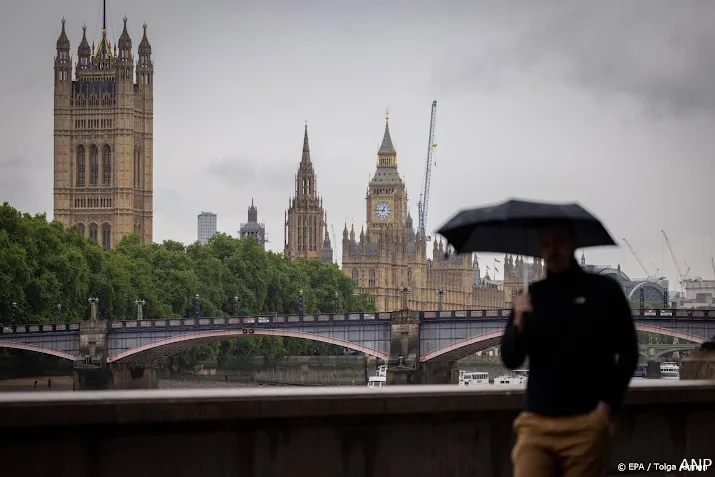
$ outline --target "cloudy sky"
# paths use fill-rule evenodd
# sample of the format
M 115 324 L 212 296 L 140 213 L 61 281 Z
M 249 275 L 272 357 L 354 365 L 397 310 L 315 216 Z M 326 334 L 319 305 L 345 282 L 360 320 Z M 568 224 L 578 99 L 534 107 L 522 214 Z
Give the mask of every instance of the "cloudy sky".
M 116 41 L 126 14 L 135 49 L 146 21 L 155 59 L 155 218 L 154 239 L 196 240 L 196 215 L 203 210 L 217 212 L 220 231 L 236 234 L 253 197 L 271 238 L 270 249 L 283 250 L 283 218 L 300 158 L 304 121 L 308 121 L 312 156 L 318 175 L 318 187 L 339 240 L 345 222 L 358 228 L 365 220 L 365 190 L 374 168 L 387 106 L 400 169 L 407 182 L 414 217 L 424 172 L 431 101 L 438 99 L 435 164 L 428 227 L 434 229 L 460 208 L 498 201 L 512 196 L 550 200 L 579 200 L 603 219 L 617 239 L 627 238 L 651 270 L 675 279 L 675 268 L 659 231 L 666 230 L 680 262 L 692 266 L 691 275 L 713 279 L 710 257 L 715 255 L 715 224 L 712 213 L 715 159 L 715 1 L 547 1 L 403 0 L 350 2 L 333 0 L 267 1 L 110 0 L 111 40 Z M 100 38 L 100 0 L 35 0 L 3 4 L 0 20 L 0 55 L 4 64 L 0 78 L 0 199 L 28 212 L 52 211 L 53 118 L 52 63 L 62 15 L 66 17 L 73 54 L 80 42 L 82 23 L 87 23 L 89 40 Z M 621 265 L 630 276 L 645 276 L 627 248 L 587 251 L 589 263 Z

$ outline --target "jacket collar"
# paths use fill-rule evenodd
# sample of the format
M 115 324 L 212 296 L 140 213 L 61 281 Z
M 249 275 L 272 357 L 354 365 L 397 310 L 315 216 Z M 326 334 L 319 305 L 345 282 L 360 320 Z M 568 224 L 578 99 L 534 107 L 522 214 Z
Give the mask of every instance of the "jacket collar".
M 574 278 L 582 274 L 583 270 L 578 263 L 575 258 L 572 258 L 569 267 L 565 270 L 559 273 L 551 272 L 547 271 L 547 279 L 553 279 L 558 280 Z

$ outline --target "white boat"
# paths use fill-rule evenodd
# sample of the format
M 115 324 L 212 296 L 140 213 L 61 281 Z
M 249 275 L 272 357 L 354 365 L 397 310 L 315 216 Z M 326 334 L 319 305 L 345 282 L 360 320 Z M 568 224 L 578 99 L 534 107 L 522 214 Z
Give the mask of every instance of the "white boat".
M 529 371 L 528 369 L 517 369 L 512 372 L 515 376 L 523 377 L 526 379 L 528 379 Z
M 377 376 L 369 376 L 367 386 L 370 387 L 382 387 L 386 386 L 387 374 L 387 365 L 380 365 L 377 369 Z
M 489 372 L 467 372 L 463 370 L 459 370 L 459 377 L 458 386 L 466 386 L 480 384 L 489 384 Z
M 673 362 L 664 362 L 660 364 L 661 379 L 680 379 L 679 371 L 679 367 L 677 363 Z
M 526 384 L 527 380 L 527 376 L 512 374 L 506 374 L 501 376 L 494 378 L 494 384 L 497 385 L 522 384 Z

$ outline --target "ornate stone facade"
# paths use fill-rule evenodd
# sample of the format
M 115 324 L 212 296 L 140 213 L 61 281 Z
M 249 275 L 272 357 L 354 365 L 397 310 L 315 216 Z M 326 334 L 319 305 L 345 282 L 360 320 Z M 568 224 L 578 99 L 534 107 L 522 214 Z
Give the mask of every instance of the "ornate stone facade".
M 347 223 L 343 231 L 342 250 L 342 268 L 345 274 L 353 279 L 359 291 L 373 296 L 378 311 L 393 311 L 403 308 L 402 293 L 406 294 L 408 308 L 422 310 L 451 309 L 469 309 L 473 301 L 472 266 L 471 255 L 446 254 L 442 242 L 434 241 L 434 260 L 427 260 L 427 238 L 414 228 L 413 220 L 408 210 L 408 197 L 406 187 L 397 169 L 397 154 L 393 145 L 387 119 L 382 143 L 378 151 L 376 171 L 367 188 L 366 201 L 366 226 L 361 231 L 358 240 L 353 226 L 349 232 Z
M 503 286 L 505 298 L 505 307 L 511 307 L 515 296 L 524 288 L 524 274 L 527 274 L 529 283 L 531 283 L 545 278 L 545 268 L 542 259 L 534 259 L 531 263 L 527 263 L 522 256 L 518 256 L 506 255 L 504 259 L 504 277 Z
M 255 238 L 261 246 L 265 248 L 265 244 L 267 241 L 265 224 L 258 222 L 258 210 L 252 199 L 251 205 L 248 209 L 247 218 L 247 222 L 240 225 L 239 234 L 240 239 L 251 236 Z
M 289 207 L 285 214 L 285 227 L 284 256 L 290 259 L 317 259 L 331 263 L 333 258 L 332 249 L 328 232 L 327 221 L 322 201 L 317 192 L 317 178 L 310 156 L 308 133 L 306 124 L 305 129 L 302 156 L 295 182 L 295 189 L 294 196 L 289 199 Z
M 134 233 L 145 243 L 153 240 L 153 69 L 151 49 L 144 24 L 142 38 L 138 48 L 135 83 L 135 65 L 125 17 L 123 31 L 116 46 L 112 48 L 108 39 L 105 14 L 101 39 L 96 48 L 88 44 L 85 26 L 78 50 L 73 81 L 69 42 L 65 29 L 65 20 L 56 46 L 57 52 L 54 62 L 54 218 L 67 226 L 76 226 L 80 232 L 108 248 L 112 247 L 124 236 Z
M 447 249 L 440 239 L 433 240 L 432 259 L 427 259 L 427 238 L 415 230 L 412 218 L 408 210 L 408 197 L 406 187 L 397 169 L 397 154 L 393 145 L 387 119 L 382 143 L 378 151 L 376 171 L 367 188 L 366 201 L 366 224 L 357 238 L 354 225 L 349 229 L 345 223 L 342 242 L 342 271 L 354 280 L 358 291 L 372 296 L 378 311 L 395 311 L 403 308 L 405 295 L 409 309 L 428 310 L 447 310 L 501 308 L 511 305 L 511 295 L 523 286 L 522 275 L 525 265 L 523 259 L 518 258 L 516 266 L 510 256 L 505 257 L 505 282 L 498 284 L 481 278 L 478 261 L 470 254 L 458 255 Z M 533 268 L 532 281 L 543 276 L 541 261 L 536 260 L 534 265 L 527 264 L 528 269 Z

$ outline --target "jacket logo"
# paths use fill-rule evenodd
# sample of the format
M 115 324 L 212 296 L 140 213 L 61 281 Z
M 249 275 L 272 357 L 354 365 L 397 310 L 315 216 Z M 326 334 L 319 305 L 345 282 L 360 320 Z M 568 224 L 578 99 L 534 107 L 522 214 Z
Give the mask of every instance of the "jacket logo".
M 582 296 L 578 297 L 574 300 L 574 302 L 575 304 L 580 305 L 584 304 L 586 302 L 586 298 Z

